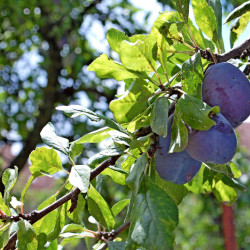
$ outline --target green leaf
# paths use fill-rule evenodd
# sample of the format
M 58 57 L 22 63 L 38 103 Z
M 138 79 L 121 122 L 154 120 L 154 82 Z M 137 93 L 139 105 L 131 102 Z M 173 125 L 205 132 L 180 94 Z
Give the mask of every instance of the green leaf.
M 250 11 L 248 11 L 240 17 L 236 19 L 234 23 L 232 24 L 230 36 L 230 42 L 232 48 L 234 44 L 241 34 L 245 29 L 249 23 L 250 17 Z
M 156 63 L 157 53 L 157 49 L 156 40 L 154 36 L 149 34 L 145 36 L 143 40 L 137 40 L 137 41 L 133 43 L 126 41 L 122 41 L 120 47 L 120 55 L 121 61 L 126 68 L 134 71 L 143 72 L 149 72 L 156 71 L 157 64 Z
M 109 241 L 108 245 L 108 249 L 111 250 L 125 250 L 125 248 L 126 242 L 122 241 L 117 242 L 111 241 Z
M 99 114 L 95 113 L 94 112 L 79 105 L 72 105 L 68 106 L 60 106 L 55 109 L 63 111 L 66 113 L 71 114 L 72 119 L 73 118 L 81 115 L 85 115 L 90 119 L 95 122 L 98 122 L 102 120 L 104 121 L 104 126 L 106 126 L 110 128 L 112 128 L 126 134 L 130 135 L 122 126 L 115 122 L 111 119 Z
M 63 153 L 67 155 L 68 154 L 69 140 L 67 139 L 56 135 L 54 126 L 50 123 L 48 123 L 42 130 L 40 134 L 42 139 L 45 144 L 52 147 L 53 148 L 58 150 Z
M 40 176 L 41 176 L 43 175 L 39 172 L 34 172 L 29 178 L 26 184 L 21 193 L 21 196 L 20 201 L 23 202 L 24 198 L 25 195 L 29 187 L 33 181 L 35 179 Z
M 199 98 L 201 97 L 201 87 L 203 76 L 203 69 L 202 65 L 200 52 L 198 52 L 182 64 L 182 82 L 183 90 L 188 94 L 196 97 Z
M 173 123 L 171 129 L 171 141 L 170 146 L 169 153 L 177 152 L 181 152 L 182 151 L 186 148 L 188 141 L 188 131 L 186 127 L 181 118 L 181 113 L 179 107 L 180 106 L 176 106 L 175 113 L 173 119 Z
M 138 158 L 132 170 L 129 175 L 126 179 L 126 182 L 129 187 L 137 193 L 137 192 L 139 188 L 140 183 L 142 175 L 143 175 L 144 171 L 148 164 L 148 159 L 146 154 L 145 153 L 139 158 Z
M 42 233 L 49 234 L 53 229 L 55 227 L 56 217 L 58 210 L 56 209 L 46 215 L 38 221 L 33 225 L 37 235 Z M 39 211 L 46 207 L 50 205 L 54 202 L 56 201 L 56 196 L 57 196 L 56 194 L 50 197 L 42 203 L 41 203 L 37 209 Z
M 125 184 L 125 180 L 127 176 L 127 174 L 123 172 L 120 172 L 123 171 L 121 168 L 119 172 L 119 169 L 115 168 L 109 168 L 111 167 L 107 168 L 100 174 L 105 175 L 106 175 L 111 177 L 113 181 L 121 185 L 125 185 L 126 183 Z
M 150 115 L 149 115 L 152 109 L 152 105 L 150 105 L 147 109 L 140 114 L 135 117 L 132 121 L 128 123 L 127 130 L 132 133 L 141 128 L 142 127 L 144 127 L 150 125 Z
M 209 39 L 205 38 L 203 34 L 200 29 L 198 30 L 194 25 L 191 19 L 189 19 L 189 27 L 193 35 L 195 41 L 198 45 L 199 47 L 203 49 L 209 48 L 212 50 L 210 51 L 215 51 L 215 48 L 213 42 Z
M 97 192 L 95 188 L 91 185 L 88 191 L 88 198 L 87 196 L 88 208 L 89 212 L 102 226 L 109 229 L 109 230 L 113 228 L 115 224 L 115 221 L 111 211 L 107 203 L 101 195 Z
M 5 187 L 4 194 L 4 201 L 6 205 L 9 204 L 10 200 L 11 200 L 10 193 L 10 192 L 14 186 L 17 180 L 18 176 L 18 169 L 15 165 L 14 169 L 8 168 L 4 171 L 2 178 L 2 183 L 3 183 Z
M 168 22 L 163 22 L 159 28 L 158 27 L 159 32 L 163 35 L 169 45 L 172 45 L 176 43 L 182 43 L 184 42 L 184 38 L 182 33 L 181 30 L 182 30 L 184 26 L 184 22 L 180 21 L 166 21 Z
M 90 71 L 94 71 L 100 79 L 101 78 L 113 78 L 118 81 L 122 81 L 123 80 L 132 78 L 133 79 L 138 78 L 138 75 L 135 74 L 131 72 L 125 67 L 121 64 L 110 59 L 106 54 L 102 54 L 101 56 L 96 59 L 89 65 L 87 69 Z
M 30 155 L 30 160 L 32 164 L 33 165 L 29 168 L 31 173 L 34 174 L 37 172 L 50 174 L 51 175 L 63 169 L 62 166 L 62 164 L 59 156 L 55 150 L 54 149 L 50 149 L 43 147 L 39 147 L 41 148 L 36 148 L 36 150 L 33 150 Z
M 4 231 L 2 227 L 0 230 L 1 235 L 0 240 L 0 248 L 3 249 L 4 249 L 4 248 L 7 244 L 9 240 L 10 234 L 10 226 L 7 226 L 7 228 L 4 228 Z
M 80 144 L 73 142 L 72 142 L 70 146 L 69 151 L 70 156 L 73 160 L 82 153 L 84 146 Z
M 112 111 L 117 122 L 122 123 L 124 123 L 132 121 L 135 117 L 143 112 L 148 106 L 148 99 L 154 92 L 154 90 L 150 84 L 143 80 L 136 80 L 129 88 L 119 99 L 115 100 L 113 100 L 110 104 L 110 110 Z
M 164 96 L 163 97 L 159 97 L 155 102 L 153 108 L 151 116 L 150 124 L 153 132 L 159 135 L 160 136 L 166 137 L 168 132 L 168 98 Z
M 216 114 L 220 112 L 220 110 L 218 106 L 211 107 L 205 103 L 198 99 L 189 95 L 185 94 L 183 94 L 179 99 L 176 106 L 178 105 L 182 114 L 181 117 L 185 123 L 186 123 L 191 127 L 198 130 L 207 130 L 216 124 L 213 120 L 209 118 L 209 115 L 216 113 Z
M 231 178 L 235 176 L 233 174 L 232 172 L 229 164 L 220 164 L 206 163 L 202 163 L 211 170 L 216 172 L 225 174 L 226 175 Z
M 241 16 L 247 12 L 250 11 L 250 1 L 247 1 L 236 8 L 230 13 L 229 14 L 226 18 L 224 22 L 225 23 L 226 23 L 236 18 Z
M 130 200 L 129 199 L 125 199 L 123 200 L 122 200 L 116 203 L 112 208 L 113 209 L 111 209 L 114 216 L 115 217 L 129 204 Z
M 72 213 L 68 212 L 67 211 L 67 215 L 74 223 L 76 223 L 80 224 L 82 222 L 82 218 L 84 211 L 86 201 L 85 200 L 82 196 L 83 195 L 79 195 L 78 198 L 77 202 L 77 206 Z M 70 209 L 72 202 L 70 201 L 72 200 L 68 201 L 68 205 L 67 210 L 68 211 Z
M 71 223 L 73 224 L 68 224 L 64 226 L 61 232 L 61 234 L 71 232 L 80 233 L 82 232 L 84 228 L 83 226 L 78 224 L 75 224 Z
M 241 172 L 238 167 L 236 163 L 232 162 L 230 162 L 231 171 L 232 171 L 234 179 L 235 178 L 239 178 L 241 176 Z
M 134 242 L 135 243 L 144 248 L 154 250 L 158 250 L 173 249 L 174 243 L 174 237 L 173 232 L 178 223 L 178 208 L 170 197 L 160 188 L 155 184 L 148 180 L 146 181 L 144 180 L 141 186 L 140 192 L 137 196 L 131 213 L 130 220 L 131 221 L 129 234 L 130 244 Z
M 65 202 L 58 210 L 56 217 L 56 221 L 55 226 L 53 230 L 53 231 L 48 234 L 48 241 L 52 242 L 52 241 L 57 239 L 64 225 L 65 225 L 66 219 L 67 207 Z
M 131 167 L 134 163 L 136 159 L 140 157 L 140 150 L 136 148 L 137 149 L 130 150 L 128 155 L 126 155 L 124 160 L 121 164 L 123 170 L 128 171 L 129 171 Z
M 107 35 L 107 40 L 110 46 L 115 52 L 120 53 L 120 45 L 123 40 L 130 41 L 130 38 L 127 36 L 122 32 L 116 29 L 112 28 L 108 30 Z
M 80 189 L 82 193 L 86 193 L 88 189 L 90 180 L 90 170 L 89 166 L 85 165 L 76 165 L 72 167 L 71 170 L 69 177 L 69 182 L 74 186 Z
M 230 204 L 231 204 L 235 201 L 237 197 L 237 193 L 235 189 L 246 191 L 246 188 L 241 184 L 234 179 L 229 177 L 223 173 L 213 171 L 208 168 L 203 164 L 200 170 L 196 176 L 194 177 L 192 181 L 186 184 L 185 185 L 189 191 L 196 193 L 205 193 L 205 194 L 213 192 L 217 199 L 221 202 L 226 202 Z
M 189 191 L 197 194 L 200 193 L 210 193 L 212 192 L 211 185 L 208 183 L 209 182 L 204 180 L 205 178 L 203 174 L 204 173 L 205 165 L 202 165 L 201 168 L 196 175 L 191 181 L 184 185 Z
M 28 244 L 35 240 L 36 238 L 36 234 L 34 229 L 30 223 L 28 221 L 24 220 L 20 220 L 18 223 L 18 227 L 19 229 L 17 232 L 17 238 L 18 240 L 17 245 L 18 249 L 23 250 L 27 250 L 28 248 Z
M 75 141 L 73 142 L 77 144 L 88 143 L 98 143 L 111 136 L 107 133 L 107 132 L 113 129 L 109 128 L 110 127 L 104 127 L 97 130 L 91 132 L 87 134 Z
M 219 53 L 224 53 L 224 46 L 222 34 L 222 8 L 220 0 L 209 0 L 208 3 L 213 9 L 215 14 L 217 26 L 217 39 L 218 39 L 216 43 L 218 48 L 219 48 Z
M 115 146 L 111 146 L 106 149 L 96 154 L 90 158 L 88 160 L 87 164 L 91 166 L 95 166 L 99 164 L 109 157 L 118 155 L 123 154 L 123 151 L 119 148 Z
M 45 246 L 47 247 L 46 250 L 57 250 L 58 248 L 58 246 L 57 239 L 53 240 L 52 242 L 48 242 L 48 245 Z M 32 248 L 31 250 L 33 250 Z
M 172 2 L 174 5 L 176 9 L 182 16 L 186 23 L 188 22 L 189 10 L 189 0 L 173 0 Z
M 44 233 L 40 233 L 42 234 L 37 235 L 38 245 L 37 249 L 40 250 L 44 250 L 44 246 L 47 242 L 47 235 Z
M 0 194 L 0 210 L 3 211 L 6 215 L 10 215 L 10 212 L 7 205 L 6 205 L 1 193 Z
M 123 145 L 128 146 L 130 145 L 131 141 L 131 137 L 126 134 L 120 132 L 115 130 L 111 130 L 113 131 L 109 131 L 108 133 L 112 139 L 113 139 L 114 143 Z
M 208 5 L 207 1 L 205 0 L 192 0 L 192 4 L 195 17 L 195 20 L 197 24 L 202 31 L 204 33 L 212 40 L 215 42 L 217 41 L 217 24 L 215 14 L 212 7 Z
M 151 180 L 162 189 L 165 191 L 168 196 L 170 196 L 177 206 L 181 203 L 184 198 L 188 193 L 188 192 L 187 188 L 183 185 L 175 184 L 171 182 L 166 181 L 161 178 L 155 169 L 155 163 L 153 159 L 151 162 L 152 171 L 151 169 Z
M 216 182 L 213 192 L 216 198 L 221 202 L 226 202 L 229 204 L 227 205 L 232 205 L 236 200 L 238 196 L 238 195 L 235 189 L 231 187 L 224 184 L 223 181 L 219 180 L 221 181 Z

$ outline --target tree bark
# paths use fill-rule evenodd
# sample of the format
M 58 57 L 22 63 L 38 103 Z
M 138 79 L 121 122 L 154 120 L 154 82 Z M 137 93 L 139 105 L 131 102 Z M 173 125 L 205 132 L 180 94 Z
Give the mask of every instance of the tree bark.
M 234 214 L 232 206 L 228 206 L 223 203 L 222 204 L 222 224 L 224 239 L 224 244 L 225 250 L 237 250 L 237 241 L 235 235 L 234 216 Z

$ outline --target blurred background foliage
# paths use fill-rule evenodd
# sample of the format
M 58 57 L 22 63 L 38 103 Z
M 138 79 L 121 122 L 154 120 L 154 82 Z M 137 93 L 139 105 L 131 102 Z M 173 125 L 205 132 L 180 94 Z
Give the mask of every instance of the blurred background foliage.
M 55 110 L 57 105 L 79 104 L 110 117 L 111 113 L 108 109 L 108 104 L 116 96 L 119 83 L 111 79 L 103 80 L 98 79 L 93 73 L 86 70 L 87 66 L 101 53 L 107 53 L 110 57 L 115 58 L 115 54 L 111 52 L 105 39 L 105 34 L 109 28 L 113 27 L 123 31 L 128 35 L 148 32 L 151 27 L 150 18 L 152 13 L 135 7 L 135 1 L 123 0 L 39 0 L 5 0 L 1 1 L 0 20 L 0 148 L 8 147 L 12 149 L 13 156 L 5 160 L 5 167 L 18 166 L 20 172 L 23 168 L 30 153 L 41 142 L 40 131 L 50 120 L 54 125 L 58 134 L 68 138 L 72 141 L 102 125 L 88 121 L 84 117 L 72 120 Z M 223 249 L 223 242 L 221 224 L 221 205 L 212 197 L 190 194 L 180 206 L 180 225 L 176 232 L 176 249 Z M 249 192 L 240 194 L 240 198 L 234 206 L 236 219 L 235 221 L 237 237 L 240 249 L 246 249 L 250 244 L 250 213 L 248 206 L 250 201 Z M 128 198 L 129 190 L 125 187 L 111 181 L 110 177 L 104 175 L 99 181 L 102 194 L 111 206 L 122 199 Z M 28 191 L 27 200 L 25 206 L 27 210 L 35 209 L 37 205 L 56 191 L 63 184 L 58 177 L 53 188 L 40 190 L 36 189 Z M 79 163 L 83 163 L 98 150 L 98 146 L 88 143 L 79 158 Z M 221 0 L 225 14 L 241 4 L 245 0 Z M 241 152 L 237 159 L 243 173 L 249 172 L 249 156 Z M 170 0 L 151 1 L 153 10 L 155 2 L 162 11 L 174 8 Z M 18 185 L 22 188 L 25 178 L 19 182 L 15 190 L 18 194 Z M 72 240 L 72 245 L 67 249 L 72 249 L 73 244 L 78 244 L 78 240 Z M 119 223 L 122 223 L 125 214 L 121 214 Z M 83 220 L 87 223 L 87 210 Z M 94 224 L 93 229 L 97 230 Z

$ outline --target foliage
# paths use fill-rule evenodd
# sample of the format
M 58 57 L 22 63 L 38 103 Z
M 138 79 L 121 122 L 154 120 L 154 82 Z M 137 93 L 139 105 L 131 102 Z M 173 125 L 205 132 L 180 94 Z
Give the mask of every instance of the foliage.
M 246 189 L 238 180 L 240 171 L 235 163 L 231 162 L 223 165 L 204 163 L 194 179 L 185 184 L 179 185 L 161 179 L 155 169 L 154 155 L 157 150 L 158 135 L 166 137 L 168 133 L 167 118 L 173 112 L 175 117 L 171 148 L 178 153 L 185 145 L 172 146 L 187 141 L 187 130 L 209 130 L 216 123 L 211 117 L 220 111 L 218 107 L 210 107 L 201 100 L 200 92 L 204 69 L 209 65 L 204 53 L 214 56 L 224 51 L 221 30 L 221 21 L 222 12 L 219 1 L 203 1 L 200 8 L 197 0 L 192 2 L 197 27 L 189 17 L 189 1 L 178 1 L 172 1 L 177 11 L 167 11 L 160 14 L 153 24 L 150 34 L 128 36 L 123 32 L 112 28 L 107 34 L 107 39 L 111 48 L 117 53 L 117 62 L 106 55 L 101 55 L 89 65 L 88 70 L 96 72 L 99 77 L 110 78 L 125 82 L 125 93 L 109 103 L 115 120 L 104 114 L 78 105 L 58 106 L 56 110 L 64 112 L 72 118 L 87 117 L 90 121 L 102 124 L 103 128 L 86 133 L 79 139 L 68 139 L 58 135 L 52 123 L 45 125 L 41 132 L 42 141 L 51 148 L 39 147 L 30 153 L 31 166 L 30 171 L 32 175 L 22 193 L 21 202 L 11 202 L 11 191 L 17 179 L 17 168 L 5 170 L 2 178 L 6 193 L 0 197 L 0 214 L 2 219 L 0 244 L 2 248 L 9 244 L 15 244 L 17 236 L 17 247 L 21 249 L 29 249 L 49 247 L 53 250 L 68 244 L 73 244 L 80 239 L 84 239 L 89 248 L 98 249 L 139 249 L 173 249 L 175 244 L 174 231 L 179 221 L 178 207 L 188 192 L 213 195 L 220 202 L 225 202 L 230 205 L 237 199 L 237 191 Z M 62 171 L 67 176 L 65 182 L 58 192 L 46 200 L 32 214 L 23 214 L 26 192 L 31 182 L 43 175 L 51 175 Z M 112 205 L 101 193 L 105 186 L 102 175 L 107 175 L 116 183 L 123 186 L 127 197 Z M 87 165 L 76 164 L 77 157 L 84 149 L 82 144 L 101 142 L 109 137 L 110 145 L 90 159 Z M 64 155 L 71 167 L 68 172 L 64 167 L 57 151 Z M 113 241 L 129 226 L 128 235 Z M 51 29 L 52 34 L 59 37 L 64 30 Z M 118 228 L 121 213 L 126 223 Z M 57 10 L 52 8 L 48 15 L 56 16 Z M 94 231 L 93 227 L 88 221 L 97 225 L 98 231 Z M 95 238 L 94 247 L 88 238 Z M 10 233 L 14 235 L 8 244 Z

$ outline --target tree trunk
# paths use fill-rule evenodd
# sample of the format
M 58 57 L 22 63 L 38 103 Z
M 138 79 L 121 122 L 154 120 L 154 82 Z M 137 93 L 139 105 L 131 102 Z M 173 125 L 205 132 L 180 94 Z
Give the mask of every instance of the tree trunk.
M 237 250 L 237 243 L 235 235 L 234 216 L 234 212 L 232 206 L 228 206 L 223 203 L 222 204 L 222 226 L 224 238 L 224 244 L 225 250 Z

